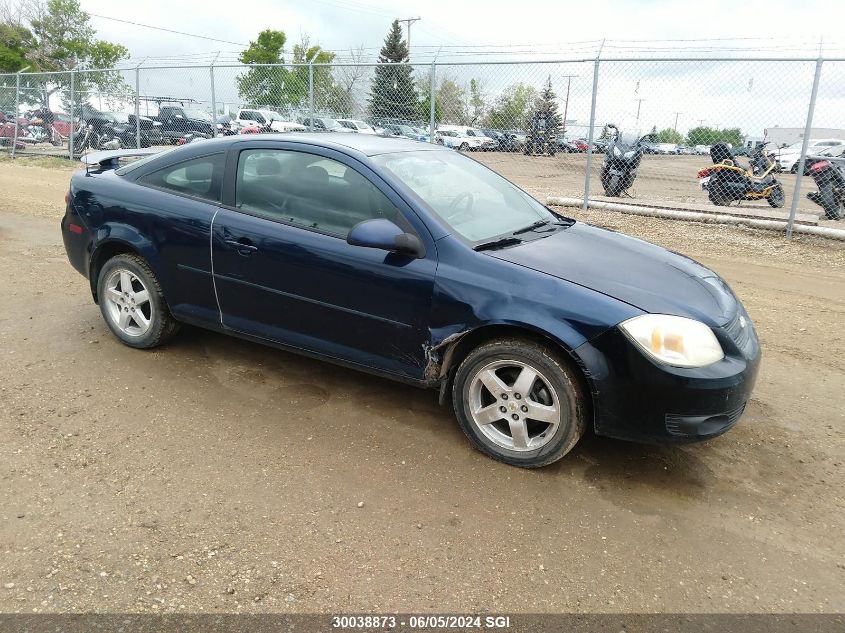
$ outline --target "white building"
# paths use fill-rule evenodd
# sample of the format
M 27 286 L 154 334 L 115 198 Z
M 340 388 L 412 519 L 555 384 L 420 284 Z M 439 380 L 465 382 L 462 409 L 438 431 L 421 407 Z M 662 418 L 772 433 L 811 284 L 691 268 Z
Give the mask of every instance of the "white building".
M 776 126 L 764 130 L 765 138 L 771 149 L 775 149 L 794 144 L 804 138 L 804 127 L 798 128 L 789 128 Z M 810 138 L 838 138 L 845 139 L 845 129 L 827 128 L 817 128 L 815 127 L 811 129 Z

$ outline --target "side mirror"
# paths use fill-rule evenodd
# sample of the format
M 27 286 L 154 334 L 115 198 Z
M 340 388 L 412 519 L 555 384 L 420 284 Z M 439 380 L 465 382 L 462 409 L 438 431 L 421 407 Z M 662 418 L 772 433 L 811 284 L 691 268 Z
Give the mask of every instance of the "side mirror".
M 353 227 L 347 237 L 347 243 L 351 245 L 379 249 L 403 254 L 419 258 L 425 255 L 423 245 L 417 236 L 403 231 L 395 224 L 389 220 L 381 218 L 362 221 Z

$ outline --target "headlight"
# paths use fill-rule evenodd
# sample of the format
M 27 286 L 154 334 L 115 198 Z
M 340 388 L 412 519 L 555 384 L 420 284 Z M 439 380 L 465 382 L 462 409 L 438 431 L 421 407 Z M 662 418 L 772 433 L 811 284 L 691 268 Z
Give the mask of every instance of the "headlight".
M 622 157 L 623 154 L 622 153 L 617 146 L 614 145 L 613 148 L 613 155 L 616 157 Z
M 634 157 L 636 150 L 630 150 L 624 154 L 624 158 L 627 159 L 631 159 Z
M 701 322 L 683 317 L 655 314 L 636 317 L 620 323 L 620 327 L 636 344 L 639 348 L 656 361 L 668 365 L 679 367 L 702 367 L 724 359 L 724 353 L 712 330 Z

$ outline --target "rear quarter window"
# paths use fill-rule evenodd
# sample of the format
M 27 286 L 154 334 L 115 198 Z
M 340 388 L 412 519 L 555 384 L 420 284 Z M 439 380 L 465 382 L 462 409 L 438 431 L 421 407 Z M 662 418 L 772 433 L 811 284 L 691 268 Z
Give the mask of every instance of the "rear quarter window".
M 172 165 L 142 176 L 137 180 L 140 184 L 189 196 L 216 202 L 220 201 L 222 175 L 225 164 L 225 153 L 219 153 L 185 161 Z

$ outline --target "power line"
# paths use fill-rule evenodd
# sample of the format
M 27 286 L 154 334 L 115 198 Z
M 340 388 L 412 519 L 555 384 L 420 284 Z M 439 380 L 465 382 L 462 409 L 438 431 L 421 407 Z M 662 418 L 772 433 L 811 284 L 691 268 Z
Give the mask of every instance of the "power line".
M 161 31 L 179 35 L 197 38 L 205 40 L 236 45 L 245 47 L 249 46 L 246 44 L 195 34 L 175 30 L 131 21 L 112 17 L 89 13 L 89 16 L 136 26 Z

